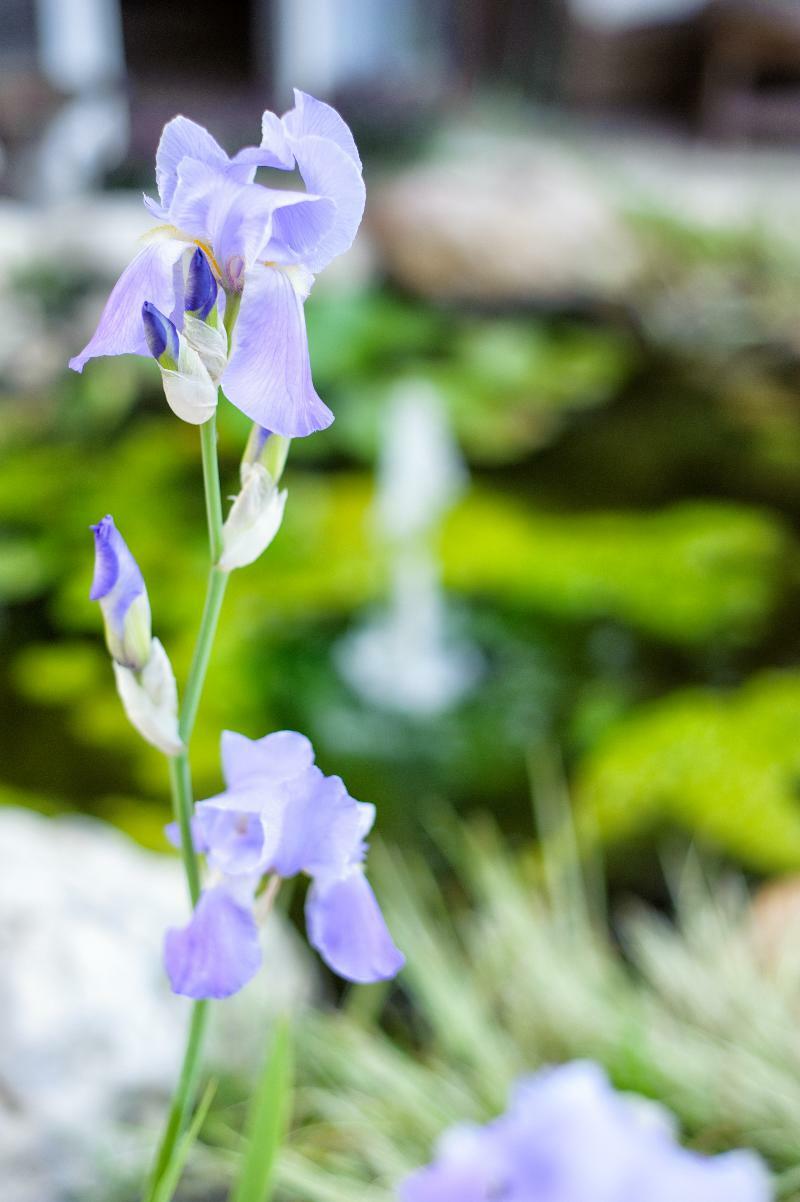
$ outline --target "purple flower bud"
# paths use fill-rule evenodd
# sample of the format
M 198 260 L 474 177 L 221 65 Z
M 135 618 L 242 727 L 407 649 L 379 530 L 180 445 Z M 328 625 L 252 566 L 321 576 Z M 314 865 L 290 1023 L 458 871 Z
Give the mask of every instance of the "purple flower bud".
M 191 257 L 187 276 L 184 301 L 184 310 L 201 319 L 205 320 L 215 305 L 217 298 L 218 286 L 208 260 L 202 250 L 198 247 Z
M 179 358 L 179 337 L 178 332 L 172 321 L 147 300 L 142 307 L 142 318 L 145 336 L 151 354 L 163 367 L 174 368 Z
M 117 664 L 140 671 L 150 658 L 151 644 L 151 623 L 149 602 L 143 577 L 134 557 L 116 528 L 112 517 L 108 515 L 92 527 L 95 539 L 95 571 L 89 598 L 99 602 L 103 613 L 108 649 Z

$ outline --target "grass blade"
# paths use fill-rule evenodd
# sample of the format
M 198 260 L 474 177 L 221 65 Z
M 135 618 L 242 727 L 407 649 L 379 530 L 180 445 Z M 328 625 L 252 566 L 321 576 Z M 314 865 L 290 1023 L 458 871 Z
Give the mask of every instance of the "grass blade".
M 245 1136 L 246 1144 L 240 1175 L 229 1202 L 268 1202 L 272 1195 L 276 1159 L 289 1121 L 292 1086 L 292 1063 L 291 1030 L 288 1019 L 282 1018 L 276 1024 L 270 1050 L 249 1109 Z
M 208 1113 L 217 1087 L 216 1082 L 212 1081 L 208 1086 L 196 1110 L 189 1127 L 178 1143 L 170 1161 L 153 1194 L 153 1202 L 170 1202 L 178 1185 L 190 1152 Z

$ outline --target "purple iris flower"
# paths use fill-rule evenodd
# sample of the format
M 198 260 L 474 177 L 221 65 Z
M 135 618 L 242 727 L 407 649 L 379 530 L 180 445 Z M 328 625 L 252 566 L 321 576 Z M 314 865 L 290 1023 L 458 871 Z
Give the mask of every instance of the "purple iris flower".
M 222 757 L 226 791 L 197 804 L 194 820 L 196 843 L 202 847 L 217 883 L 205 891 L 186 929 L 167 933 L 166 966 L 174 991 L 194 997 L 223 997 L 238 991 L 257 970 L 260 960 L 256 924 L 244 921 L 242 914 L 250 915 L 260 881 L 267 873 L 282 878 L 304 873 L 312 878 L 306 902 L 306 921 L 310 941 L 328 965 L 343 978 L 358 982 L 371 982 L 394 977 L 405 961 L 394 943 L 364 871 L 366 837 L 375 820 L 375 806 L 353 800 L 340 778 L 325 776 L 314 764 L 314 752 L 309 740 L 296 732 L 282 731 L 254 741 L 233 732 L 222 733 Z
M 151 651 L 151 617 L 149 601 L 143 576 L 131 552 L 116 527 L 112 516 L 108 515 L 92 527 L 95 543 L 95 559 L 94 574 L 90 592 L 90 600 L 99 601 L 104 620 L 107 645 L 112 658 L 120 665 L 139 671 L 147 664 Z
M 739 1150 L 710 1158 L 683 1148 L 676 1142 L 669 1116 L 654 1104 L 615 1093 L 598 1065 L 578 1062 L 540 1073 L 519 1083 L 506 1114 L 483 1127 L 467 1126 L 452 1128 L 440 1141 L 435 1162 L 408 1177 L 399 1188 L 399 1202 L 675 1202 L 766 1202 L 772 1197 L 767 1170 L 755 1154 Z
M 261 146 L 245 148 L 231 159 L 205 129 L 180 115 L 165 126 L 155 158 L 159 201 L 145 197 L 146 206 L 160 222 L 115 285 L 91 340 L 69 365 L 78 372 L 95 356 L 148 352 L 140 312 L 147 301 L 182 329 L 185 284 L 181 262 L 188 249 L 201 248 L 225 297 L 241 299 L 230 354 L 221 382 L 228 399 L 255 422 L 287 437 L 303 436 L 328 426 L 334 417 L 316 393 L 312 383 L 303 306 L 317 272 L 350 247 L 362 218 L 365 196 L 360 160 L 349 128 L 331 107 L 297 90 L 294 107 L 280 119 L 270 111 L 263 114 Z M 306 191 L 269 188 L 253 182 L 259 165 L 301 174 Z M 196 280 L 188 285 L 194 304 Z

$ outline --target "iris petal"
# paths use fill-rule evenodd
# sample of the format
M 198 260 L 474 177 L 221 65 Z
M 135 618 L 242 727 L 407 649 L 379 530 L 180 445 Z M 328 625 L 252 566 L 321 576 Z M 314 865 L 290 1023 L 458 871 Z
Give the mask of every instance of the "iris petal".
M 290 138 L 297 139 L 310 135 L 325 138 L 335 143 L 353 162 L 360 172 L 362 165 L 352 133 L 340 115 L 332 107 L 297 89 L 294 89 L 295 107 L 284 115 L 282 123 Z M 265 113 L 264 118 L 273 115 Z
M 174 315 L 181 295 L 181 282 L 175 268 L 186 247 L 186 243 L 170 238 L 153 240 L 145 245 L 125 269 L 111 292 L 93 336 L 81 352 L 70 360 L 69 367 L 80 372 L 88 360 L 98 356 L 131 353 L 149 356 L 141 315 L 143 302 L 149 301 L 165 314 Z
M 335 205 L 335 218 L 330 227 L 304 259 L 305 266 L 313 273 L 320 271 L 335 257 L 345 252 L 352 244 L 363 216 L 366 196 L 364 183 L 357 166 L 340 147 L 326 138 L 308 135 L 291 142 L 302 177 L 309 192 L 330 199 Z
M 357 983 L 369 983 L 394 977 L 404 964 L 404 957 L 394 944 L 373 892 L 360 867 L 354 867 L 346 876 L 332 880 L 315 880 L 310 888 L 306 904 L 306 918 L 309 940 L 325 961 L 338 975 Z
M 293 731 L 277 731 L 257 740 L 252 740 L 236 732 L 223 731 L 221 741 L 221 750 L 224 776 L 228 787 L 232 789 L 257 781 L 269 783 L 288 779 L 301 773 L 313 764 L 314 752 L 310 741 L 300 733 Z
M 257 927 L 251 912 L 236 901 L 222 885 L 203 892 L 187 927 L 167 931 L 165 941 L 165 962 L 168 975 L 174 992 L 194 999 L 227 997 L 239 991 L 257 972 L 262 960 Z
M 156 153 L 156 181 L 162 205 L 166 210 L 170 207 L 178 180 L 178 170 L 182 161 L 187 158 L 199 161 L 207 166 L 219 169 L 226 167 L 229 161 L 228 156 L 206 129 L 188 118 L 178 115 L 165 125 Z
M 258 424 L 286 437 L 301 437 L 327 427 L 333 420 L 333 415 L 316 393 L 312 381 L 304 314 L 301 300 L 284 270 L 257 265 L 247 275 L 229 363 L 222 378 L 223 391 L 233 404 Z

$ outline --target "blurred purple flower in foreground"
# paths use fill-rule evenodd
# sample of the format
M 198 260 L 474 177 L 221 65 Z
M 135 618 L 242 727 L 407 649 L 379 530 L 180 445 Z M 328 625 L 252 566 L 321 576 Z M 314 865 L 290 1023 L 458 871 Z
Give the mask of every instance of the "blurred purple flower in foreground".
M 312 382 L 303 309 L 314 275 L 352 244 L 363 214 L 365 195 L 360 159 L 350 129 L 332 108 L 297 90 L 294 108 L 280 118 L 268 111 L 263 114 L 261 146 L 244 148 L 231 159 L 205 129 L 180 115 L 165 126 L 156 155 L 156 179 L 160 201 L 145 197 L 146 206 L 160 222 L 115 285 L 91 341 L 69 364 L 79 372 L 91 357 L 129 353 L 148 354 L 141 308 L 146 303 L 183 329 L 186 287 L 181 262 L 187 250 L 201 247 L 222 290 L 220 305 L 241 302 L 229 358 L 222 377 L 222 388 L 232 403 L 259 424 L 287 437 L 303 436 L 328 426 L 334 417 L 315 392 Z M 306 191 L 269 188 L 253 182 L 259 166 L 300 173 Z
M 440 1141 L 435 1162 L 411 1175 L 399 1187 L 399 1202 L 767 1202 L 772 1196 L 768 1174 L 756 1154 L 740 1150 L 709 1158 L 681 1147 L 675 1140 L 669 1115 L 653 1104 L 614 1092 L 598 1065 L 578 1061 L 522 1080 L 516 1087 L 507 1113 L 483 1127 L 465 1126 L 450 1129 Z
M 282 879 L 303 872 L 313 878 L 305 904 L 309 941 L 337 974 L 355 982 L 371 982 L 394 977 L 405 961 L 394 944 L 364 872 L 365 837 L 374 823 L 375 807 L 352 799 L 340 778 L 325 776 L 315 765 L 311 743 L 299 733 L 284 730 L 254 741 L 233 732 L 222 732 L 222 758 L 227 791 L 197 804 L 193 825 L 196 848 L 205 854 L 215 880 L 204 892 L 187 927 L 167 932 L 165 950 L 166 968 L 175 992 L 197 998 L 230 996 L 250 980 L 260 965 L 259 939 L 253 909 L 258 907 L 257 889 L 266 873 Z

